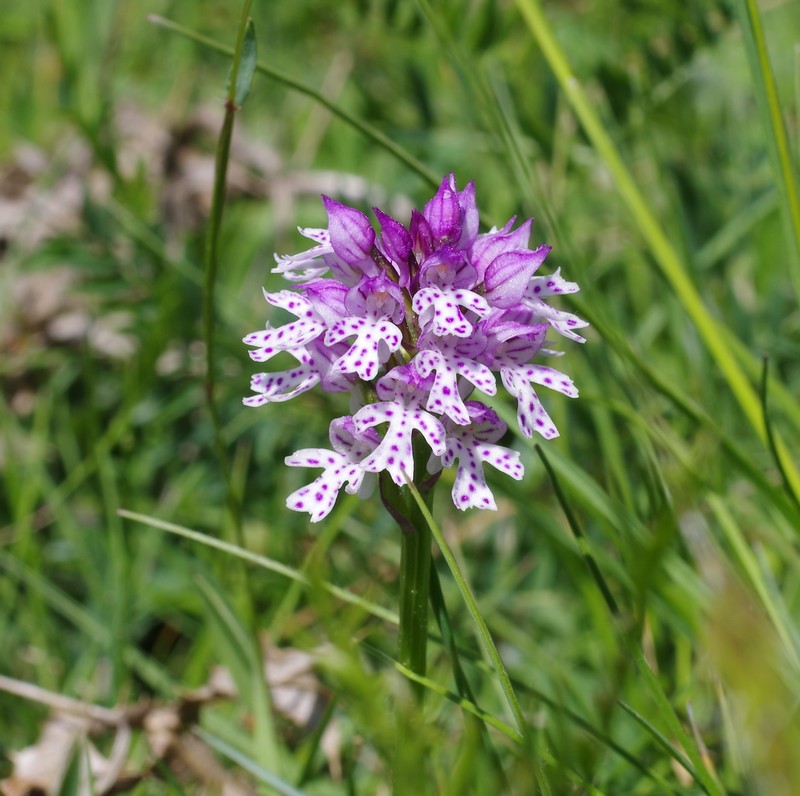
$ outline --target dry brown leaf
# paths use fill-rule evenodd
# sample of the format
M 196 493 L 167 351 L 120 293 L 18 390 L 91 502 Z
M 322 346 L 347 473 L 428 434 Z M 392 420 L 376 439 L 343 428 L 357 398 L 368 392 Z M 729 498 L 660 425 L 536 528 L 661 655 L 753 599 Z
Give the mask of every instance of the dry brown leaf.
M 9 754 L 13 764 L 12 776 L 0 782 L 0 792 L 5 796 L 21 796 L 33 793 L 54 794 L 59 792 L 68 767 L 77 747 L 80 754 L 85 748 L 85 756 L 82 761 L 79 788 L 80 794 L 104 794 L 116 783 L 126 758 L 130 742 L 130 731 L 126 724 L 118 728 L 113 750 L 110 758 L 104 757 L 88 739 L 94 724 L 89 718 L 67 714 L 56 714 L 46 721 L 36 744 Z

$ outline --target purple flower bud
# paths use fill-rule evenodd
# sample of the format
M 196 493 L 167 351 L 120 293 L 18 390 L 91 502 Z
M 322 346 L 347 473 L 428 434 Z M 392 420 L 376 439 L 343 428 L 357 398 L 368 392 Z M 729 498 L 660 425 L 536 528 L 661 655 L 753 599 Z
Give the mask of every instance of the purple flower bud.
M 513 251 L 525 250 L 529 241 L 532 219 L 527 219 L 514 233 L 509 231 L 515 219 L 513 217 L 503 229 L 477 236 L 470 251 L 470 258 L 478 273 L 478 278 L 482 280 L 488 267 L 500 254 Z
M 373 208 L 381 227 L 381 243 L 383 251 L 397 271 L 400 278 L 400 285 L 404 287 L 408 285 L 409 275 L 408 260 L 412 250 L 413 241 L 410 233 L 403 225 L 379 209 Z
M 545 259 L 552 247 L 546 246 L 541 246 L 533 251 L 514 251 L 504 253 L 495 258 L 486 270 L 484 278 L 486 289 L 485 297 L 492 305 L 502 308 L 507 308 L 519 303 L 533 274 Z
M 434 241 L 434 236 L 430 226 L 426 218 L 416 210 L 412 210 L 410 229 L 414 249 L 421 254 L 423 260 L 432 254 L 435 250 Z
M 378 269 L 370 258 L 375 239 L 375 234 L 366 215 L 355 209 L 323 196 L 323 203 L 328 213 L 329 223 L 330 243 L 335 254 L 344 262 L 354 268 L 361 269 L 367 264 L 368 270 L 363 271 L 373 273 Z
M 427 203 L 423 211 L 423 215 L 428 222 L 434 239 L 439 246 L 457 243 L 461 237 L 463 217 L 463 211 L 459 203 L 459 196 L 455 189 L 455 180 L 452 173 L 444 178 L 439 189 L 432 199 Z
M 478 236 L 479 224 L 479 216 L 475 196 L 475 188 L 474 181 L 470 181 L 465 188 L 465 189 L 458 193 L 458 199 L 462 214 L 462 231 L 460 239 L 457 242 L 457 248 L 467 250 L 472 246 Z

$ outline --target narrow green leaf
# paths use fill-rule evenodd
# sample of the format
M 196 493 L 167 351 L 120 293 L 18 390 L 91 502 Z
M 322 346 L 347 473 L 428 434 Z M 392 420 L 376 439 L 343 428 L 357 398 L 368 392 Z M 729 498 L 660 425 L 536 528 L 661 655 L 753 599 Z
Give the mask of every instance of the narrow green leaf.
M 449 691 L 444 687 L 426 676 L 418 674 L 398 661 L 377 648 L 363 641 L 362 647 L 375 656 L 391 664 L 409 680 L 447 699 L 482 721 L 498 730 L 511 739 L 517 742 L 521 741 L 523 737 L 517 730 L 501 720 L 493 716 L 476 705 L 474 701 Z
M 256 69 L 257 61 L 257 42 L 254 25 L 251 19 L 248 19 L 244 40 L 242 44 L 241 59 L 238 65 L 238 72 L 236 78 L 236 87 L 233 93 L 235 105 L 242 106 L 249 92 Z M 233 73 L 233 65 L 232 65 L 227 84 L 226 91 L 230 94 L 230 84 Z
M 297 789 L 266 768 L 223 740 L 197 726 L 193 732 L 210 747 L 214 750 L 253 775 L 259 780 L 283 796 L 307 796 L 304 792 Z
M 767 441 L 757 395 L 727 342 L 720 324 L 708 310 L 676 250 L 669 240 L 625 163 L 611 137 L 603 125 L 596 109 L 577 79 L 542 10 L 540 0 L 516 0 L 517 7 L 550 66 L 588 138 L 612 175 L 620 198 L 627 207 L 661 270 L 697 329 L 707 348 L 730 387 L 746 417 L 761 439 Z M 800 487 L 800 474 L 788 455 L 784 445 L 778 440 L 777 448 L 787 464 L 787 473 L 796 488 Z
M 440 529 L 433 518 L 416 486 L 409 480 L 408 485 L 427 524 L 431 531 L 456 582 L 463 599 L 476 625 L 481 642 L 494 667 L 509 706 L 515 719 L 520 734 L 524 736 L 527 725 L 515 692 L 505 667 L 469 586 L 466 581 L 455 558 Z
M 777 87 L 768 52 L 759 9 L 756 0 L 737 0 L 736 4 L 742 28 L 757 101 L 767 133 L 767 142 L 773 170 L 781 197 L 780 207 L 789 250 L 789 271 L 799 299 L 800 297 L 800 194 L 788 138 L 780 104 Z
M 360 119 L 324 96 L 320 91 L 271 66 L 259 61 L 256 65 L 256 71 L 294 90 L 311 98 L 373 142 L 384 149 L 399 161 L 416 173 L 432 187 L 438 187 L 441 177 L 429 169 L 406 150 L 376 128 Z M 209 37 L 199 34 L 172 21 L 156 15 L 148 15 L 148 21 L 182 36 L 218 53 L 231 56 L 235 53 L 233 49 Z
M 654 726 L 643 716 L 628 704 L 620 700 L 617 704 L 641 726 L 666 753 L 689 773 L 695 781 L 700 781 L 695 769 L 692 764 L 684 754 L 671 743 L 667 737 Z
M 671 733 L 688 756 L 692 765 L 687 768 L 698 783 L 709 796 L 724 796 L 725 792 L 714 776 L 706 767 L 702 756 L 695 742 L 685 730 L 671 702 L 667 696 L 641 650 L 636 650 L 634 654 L 638 668 L 644 679 L 646 685 L 656 703 L 660 716 L 666 723 Z
M 786 619 L 789 615 L 785 607 L 780 606 L 764 578 L 764 574 L 757 559 L 726 504 L 719 496 L 711 495 L 708 499 L 708 503 L 712 510 L 733 551 L 735 556 L 762 603 L 767 614 L 771 620 L 789 658 L 796 668 L 800 668 L 800 656 L 796 640 Z
M 218 539 L 181 526 L 120 508 L 117 513 L 123 517 L 191 540 L 220 550 L 309 587 L 313 584 L 308 577 L 293 568 Z M 321 582 L 320 586 L 334 596 L 341 600 L 357 606 L 373 616 L 393 624 L 399 624 L 397 614 L 368 600 L 327 582 Z
M 800 499 L 786 471 L 784 462 L 777 447 L 777 441 L 772 425 L 769 409 L 769 359 L 766 353 L 763 357 L 763 363 L 760 396 L 762 412 L 766 431 L 768 445 L 774 461 L 781 475 L 787 493 L 797 507 L 800 507 Z
M 582 556 L 611 614 L 615 616 L 619 614 L 619 607 L 596 561 L 589 548 L 588 542 L 581 529 L 566 497 L 561 489 L 559 482 L 553 469 L 541 446 L 536 444 L 535 449 L 543 463 L 553 486 L 554 491 L 565 515 L 578 545 Z
M 218 648 L 231 672 L 241 695 L 248 694 L 249 690 L 251 673 L 258 663 L 253 642 L 239 622 L 232 608 L 218 589 L 204 576 L 196 576 L 195 582 L 206 606 L 211 623 L 222 642 Z

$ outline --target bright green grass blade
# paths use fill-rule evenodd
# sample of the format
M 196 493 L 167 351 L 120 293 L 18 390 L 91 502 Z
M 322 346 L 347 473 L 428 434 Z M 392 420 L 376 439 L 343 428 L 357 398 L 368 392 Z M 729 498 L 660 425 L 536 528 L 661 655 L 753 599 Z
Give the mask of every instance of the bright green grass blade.
M 256 71 L 279 82 L 292 89 L 311 98 L 372 141 L 420 176 L 432 187 L 438 187 L 441 179 L 406 150 L 376 128 L 363 121 L 326 97 L 316 89 L 260 61 L 256 65 Z M 204 36 L 157 15 L 148 15 L 148 21 L 182 36 L 218 53 L 231 56 L 233 49 L 209 37 Z
M 494 667 L 509 706 L 517 724 L 520 734 L 524 736 L 527 725 L 517 697 L 505 667 L 474 597 L 449 546 L 416 487 L 409 480 L 408 485 L 451 571 L 470 614 L 477 627 L 480 640 Z
M 639 355 L 614 327 L 607 324 L 597 315 L 589 304 L 573 299 L 579 314 L 587 319 L 601 334 L 619 356 L 641 372 L 650 384 L 697 424 L 709 430 L 717 439 L 731 459 L 760 488 L 791 522 L 796 522 L 800 519 L 796 508 L 781 490 L 777 489 L 766 477 L 763 471 L 737 440 L 717 423 L 697 402 L 683 392 L 662 373 Z M 772 377 L 769 383 L 770 394 L 775 397 L 789 417 L 800 427 L 800 408 L 785 387 Z M 751 354 L 739 340 L 722 327 L 730 345 L 750 377 L 755 381 L 758 377 L 760 365 L 753 360 Z M 513 430 L 516 426 L 513 413 L 506 409 L 506 405 L 497 400 L 489 400 L 491 405 Z M 632 422 L 642 424 L 641 416 L 631 407 L 613 403 L 609 404 Z M 652 426 L 645 424 L 643 429 L 652 434 Z
M 293 568 L 223 541 L 184 527 L 131 511 L 120 509 L 118 514 L 127 519 L 165 531 L 220 550 L 309 587 L 315 584 L 305 575 Z M 383 607 L 330 583 L 324 582 L 319 585 L 337 598 L 363 609 L 366 613 L 393 624 L 398 624 L 399 620 L 396 614 Z
M 689 773 L 695 781 L 699 781 L 699 776 L 689 759 L 678 749 L 669 740 L 664 734 L 655 727 L 643 716 L 631 706 L 620 700 L 618 703 L 623 710 L 651 736 L 658 746 L 662 748 L 669 756 Z
M 784 122 L 776 83 L 770 61 L 759 9 L 756 0 L 737 0 L 736 5 L 742 27 L 759 110 L 768 133 L 767 140 L 772 165 L 781 198 L 780 208 L 786 234 L 789 253 L 789 270 L 798 298 L 800 298 L 800 194 L 786 129 Z
M 769 374 L 767 381 L 770 400 L 780 410 L 796 429 L 800 429 L 800 402 L 798 402 L 797 395 L 790 390 L 773 374 Z M 727 329 L 723 329 L 726 339 L 750 378 L 756 383 L 762 378 L 763 362 L 753 358 L 751 350 L 740 340 Z
M 341 532 L 343 523 L 352 513 L 358 502 L 357 496 L 345 495 L 331 514 L 304 560 L 301 568 L 298 572 L 306 575 L 317 566 Z M 274 612 L 270 622 L 271 630 L 275 637 L 279 637 L 282 633 L 285 625 L 296 607 L 305 584 L 299 580 L 293 580 Z
M 648 244 L 656 261 L 691 319 L 749 421 L 763 442 L 766 438 L 757 395 L 721 331 L 721 325 L 709 312 L 688 275 L 677 252 L 668 239 L 626 166 L 611 137 L 604 127 L 594 107 L 573 73 L 565 56 L 546 20 L 538 0 L 516 0 L 517 5 L 532 35 L 539 45 L 589 139 L 608 168 L 616 184 L 620 197 L 627 207 Z M 779 450 L 796 491 L 800 491 L 800 476 L 783 444 L 778 445 Z
M 432 562 L 430 573 L 430 587 L 429 592 L 431 609 L 441 635 L 442 644 L 449 654 L 453 676 L 458 696 L 463 699 L 475 704 L 477 700 L 462 665 L 459 651 L 455 638 L 435 562 Z M 478 723 L 480 731 L 480 739 L 498 774 L 505 779 L 505 773 L 503 767 L 484 724 Z M 519 735 L 515 732 L 515 738 Z
M 776 435 L 772 425 L 769 402 L 770 398 L 768 394 L 769 384 L 769 357 L 764 354 L 760 393 L 761 403 L 768 446 L 783 481 L 786 492 L 796 507 L 800 508 L 800 497 L 794 489 L 793 485 L 785 470 L 784 463 L 778 451 Z

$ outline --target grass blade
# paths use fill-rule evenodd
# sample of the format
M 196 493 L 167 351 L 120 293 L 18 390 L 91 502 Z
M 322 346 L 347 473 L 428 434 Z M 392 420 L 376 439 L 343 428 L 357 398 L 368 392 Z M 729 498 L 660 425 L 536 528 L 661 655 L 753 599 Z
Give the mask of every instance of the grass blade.
M 271 772 L 231 745 L 199 727 L 196 727 L 193 732 L 211 748 L 248 772 L 275 791 L 283 796 L 307 796 L 304 792 L 299 790 Z
M 222 642 L 219 647 L 221 655 L 225 658 L 238 689 L 240 703 L 249 705 L 254 718 L 253 746 L 260 763 L 272 770 L 278 770 L 279 762 L 278 740 L 273 723 L 271 705 L 260 651 L 257 647 L 258 641 L 250 636 L 241 623 L 235 612 L 217 588 L 206 577 L 197 577 L 196 583 L 208 610 L 212 626 L 216 628 Z
M 737 0 L 736 4 L 743 33 L 758 106 L 768 133 L 767 142 L 773 169 L 781 198 L 780 207 L 787 239 L 790 274 L 799 298 L 800 296 L 800 195 L 788 138 L 781 110 L 777 87 L 768 52 L 759 10 L 756 0 Z
M 432 187 L 438 187 L 441 178 L 435 174 L 406 150 L 376 128 L 361 120 L 337 104 L 328 99 L 316 89 L 273 67 L 258 60 L 255 67 L 256 71 L 279 82 L 288 87 L 311 98 L 389 153 L 399 161 L 416 173 Z M 199 34 L 172 21 L 156 15 L 149 15 L 147 20 L 152 23 L 184 37 L 220 54 L 233 56 L 233 49 L 209 37 Z
M 249 562 L 299 583 L 310 588 L 313 584 L 308 577 L 293 568 L 218 539 L 178 525 L 119 508 L 118 513 L 121 517 L 204 544 Z M 393 624 L 398 624 L 399 620 L 396 614 L 383 607 L 330 583 L 322 582 L 320 586 L 338 599 L 359 607 L 372 616 Z
M 469 612 L 477 626 L 479 637 L 494 667 L 500 681 L 501 687 L 517 724 L 520 734 L 524 736 L 526 731 L 526 722 L 509 676 L 470 588 L 460 569 L 456 560 L 440 529 L 433 518 L 417 488 L 409 481 L 408 485 L 434 537 L 457 584 Z

